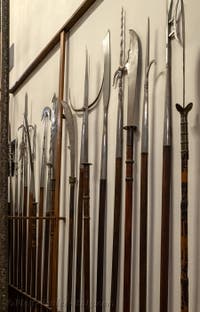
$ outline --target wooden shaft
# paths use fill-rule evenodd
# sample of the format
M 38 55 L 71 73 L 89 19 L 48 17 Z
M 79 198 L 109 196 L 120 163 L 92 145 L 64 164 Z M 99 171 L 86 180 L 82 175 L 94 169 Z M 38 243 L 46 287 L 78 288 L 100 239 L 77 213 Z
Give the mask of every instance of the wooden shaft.
M 22 269 L 21 265 L 22 257 L 21 250 L 22 252 L 22 221 L 20 218 L 18 221 L 18 257 L 17 261 L 18 269 L 18 286 L 21 290 L 22 285 L 21 284 L 22 280 L 21 282 Z M 21 217 L 22 213 L 22 211 L 20 214 Z
M 50 301 L 52 305 L 53 310 L 51 311 L 56 312 L 57 310 L 57 295 L 58 273 L 58 250 L 59 228 L 59 222 L 58 222 L 60 206 L 60 183 L 61 161 L 62 135 L 62 125 L 63 109 L 61 104 L 61 100 L 63 100 L 64 88 L 65 61 L 65 32 L 63 31 L 60 35 L 60 62 L 59 85 L 59 104 L 57 108 L 58 112 L 57 113 L 57 122 L 56 145 L 56 149 L 54 162 L 55 178 L 55 195 L 53 205 L 55 206 L 53 207 L 54 211 L 53 214 L 56 218 L 56 220 L 51 222 L 52 227 L 51 232 L 54 237 L 52 247 L 52 252 L 50 253 L 50 257 L 51 265 L 50 269 L 52 273 L 52 277 L 50 287 L 51 285 L 50 294 Z
M 161 252 L 160 275 L 160 312 L 168 312 L 168 291 L 169 269 L 169 235 L 170 215 L 170 211 L 171 193 L 170 189 L 171 185 L 170 183 L 171 179 L 171 146 L 163 146 L 163 167 L 162 190 L 162 206 L 161 229 Z
M 84 235 L 83 241 L 84 239 L 83 248 L 83 252 L 84 274 L 84 312 L 89 312 L 90 310 L 90 184 L 90 164 L 86 163 L 88 164 L 84 164 L 83 185 L 83 212 L 84 232 L 83 231 Z
M 27 222 L 25 218 L 22 222 L 22 231 L 23 235 L 22 242 L 22 286 L 22 291 L 25 291 L 26 287 L 26 261 L 27 263 L 26 253 L 27 247 L 26 249 L 27 239 Z M 23 209 L 23 216 L 27 216 L 27 201 L 28 191 L 27 186 L 24 186 L 24 192 Z
M 55 258 L 54 251 L 54 243 L 56 238 L 55 237 L 55 224 L 57 221 L 53 219 L 50 221 L 49 234 L 49 267 L 48 282 L 49 296 L 49 306 L 53 308 L 52 309 L 56 308 L 56 301 L 58 300 L 54 299 L 55 292 L 54 294 L 54 292 L 57 285 L 52 286 L 53 280 L 55 280 L 55 272 L 54 270 L 58 268 L 55 266 L 53 259 L 54 256 Z M 55 179 L 52 179 L 51 182 L 51 195 L 50 193 L 51 198 L 51 202 L 54 203 L 55 201 Z M 52 209 L 49 214 L 53 216 L 55 213 L 53 205 L 52 206 Z
M 43 263 L 43 271 L 42 288 L 42 303 L 47 304 L 48 285 L 48 277 L 49 259 L 49 242 L 50 224 L 50 220 L 46 220 L 45 222 L 44 239 L 44 245 L 43 256 L 44 254 Z
M 72 310 L 72 283 L 73 263 L 73 254 L 74 248 L 73 250 L 74 232 L 74 208 L 75 184 L 75 180 L 73 184 L 72 182 L 70 185 L 70 203 L 69 222 L 69 235 L 68 254 L 68 274 L 67 293 L 67 312 L 71 312 Z
M 119 251 L 120 247 L 120 230 L 121 214 L 121 210 L 122 188 L 122 158 L 116 158 L 115 189 L 114 211 L 114 223 L 113 242 L 113 246 L 112 251 L 113 249 L 112 258 L 112 266 L 111 287 L 111 312 L 116 312 L 117 296 L 118 285 L 119 267 L 119 259 L 120 255 Z
M 27 256 L 26 279 L 26 290 L 28 294 L 31 294 L 31 260 L 32 242 L 32 219 L 30 219 L 28 223 L 28 245 Z M 31 193 L 29 193 L 29 216 L 32 216 L 33 214 L 33 201 L 34 203 L 33 194 Z
M 97 280 L 96 301 L 96 312 L 101 312 L 103 308 L 103 291 L 104 271 L 104 249 L 105 231 L 105 227 L 106 223 L 105 219 L 106 201 L 107 184 L 107 180 L 105 179 L 101 179 L 100 182 L 100 186 L 99 207 L 99 214 L 98 235 L 98 241 L 97 268 Z
M 146 153 L 142 153 L 141 156 L 141 182 L 140 215 L 140 260 L 139 281 L 139 288 L 140 292 L 139 297 L 139 311 L 142 312 L 146 312 L 146 307 L 147 285 L 147 218 L 148 196 L 148 154 Z
M 18 257 L 18 221 L 16 218 L 14 221 L 13 219 L 14 227 L 14 246 L 13 255 L 14 259 L 13 268 L 13 285 L 17 286 L 17 270 L 16 261 Z M 17 218 L 17 198 L 16 194 L 18 191 L 18 183 L 19 182 L 15 181 L 15 185 L 17 182 L 17 187 L 15 187 L 15 208 L 14 214 Z
M 125 206 L 125 239 L 124 262 L 124 282 L 123 305 L 123 312 L 130 312 L 130 300 L 131 278 L 131 264 L 132 242 L 132 216 L 133 194 L 133 162 L 134 164 L 133 157 L 133 143 L 134 127 L 126 127 L 127 133 L 127 139 L 126 162 L 126 183 Z
M 31 294 L 35 299 L 36 283 L 36 220 L 33 219 L 31 223 L 32 225 L 32 234 L 31 251 Z M 37 203 L 35 203 L 35 199 L 34 198 L 33 207 L 33 216 L 36 216 Z
M 41 218 L 38 222 L 38 245 L 37 264 L 37 298 L 40 302 L 41 298 L 41 291 L 42 273 L 42 255 L 43 237 L 43 221 Z M 44 209 L 44 187 L 40 187 L 40 191 L 39 208 L 39 217 L 43 217 Z
M 183 153 L 182 156 L 182 168 L 181 181 L 182 187 L 181 185 L 182 190 L 181 211 L 181 312 L 188 312 L 189 310 L 189 289 L 188 268 L 188 157 L 187 153 Z
M 83 187 L 83 175 L 84 171 L 82 166 L 80 166 L 79 183 L 78 205 L 78 210 L 77 237 L 77 243 L 76 262 L 76 296 L 75 307 L 75 311 L 78 312 L 80 311 L 80 307 L 81 303 L 80 301 L 81 295 L 80 297 L 81 287 L 81 272 L 82 252 L 82 216 L 83 216 L 82 211 L 82 207 Z

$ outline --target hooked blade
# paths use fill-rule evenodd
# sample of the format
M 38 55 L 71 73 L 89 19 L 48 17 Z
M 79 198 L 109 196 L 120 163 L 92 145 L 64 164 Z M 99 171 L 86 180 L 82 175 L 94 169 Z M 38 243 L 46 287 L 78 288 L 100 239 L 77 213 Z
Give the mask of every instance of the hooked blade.
M 75 123 L 74 118 L 72 112 L 68 103 L 64 101 L 61 101 L 63 107 L 65 112 L 66 125 L 69 137 L 70 150 L 71 160 L 70 158 L 71 164 L 71 176 L 74 177 L 75 175 L 75 149 L 76 151 L 75 144 Z
M 128 76 L 128 99 L 127 120 L 127 126 L 135 126 L 137 125 L 137 121 L 136 119 L 137 117 L 135 113 L 136 111 L 136 90 L 137 78 L 138 66 L 139 46 L 139 42 L 138 37 L 135 31 L 131 29 L 130 31 L 129 29 L 130 39 L 130 44 L 128 56 L 128 61 L 126 65 L 126 68 Z
M 103 104 L 105 109 L 107 109 L 109 103 L 110 95 L 110 78 L 111 74 L 110 55 L 110 31 L 108 31 L 103 41 L 104 62 L 104 72 L 103 91 Z

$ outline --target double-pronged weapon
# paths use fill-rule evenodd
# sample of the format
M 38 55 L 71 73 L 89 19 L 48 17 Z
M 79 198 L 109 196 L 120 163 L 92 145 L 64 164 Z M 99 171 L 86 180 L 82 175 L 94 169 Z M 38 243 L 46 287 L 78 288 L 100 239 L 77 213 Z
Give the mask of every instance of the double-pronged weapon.
M 144 94 L 143 114 L 142 129 L 141 164 L 141 188 L 140 193 L 141 191 L 140 204 L 140 259 L 139 282 L 139 308 L 140 312 L 146 312 L 146 305 L 147 283 L 147 220 L 148 216 L 147 212 L 148 208 L 148 144 L 148 135 L 149 129 L 148 125 L 149 119 L 148 113 L 149 109 L 149 98 L 148 94 L 149 88 L 149 73 L 151 66 L 155 61 L 149 61 L 150 40 L 150 22 L 148 18 L 147 40 L 146 47 L 146 58 L 145 71 Z
M 36 219 L 37 213 L 36 209 L 37 207 L 35 191 L 35 178 L 34 167 L 33 154 L 31 145 L 31 141 L 28 122 L 26 113 L 25 115 L 24 113 L 24 125 L 26 133 L 27 139 L 27 144 L 30 164 L 31 178 L 30 177 L 29 199 L 29 215 L 28 236 L 28 247 L 27 268 L 27 292 L 33 297 L 35 297 L 35 293 L 36 287 L 35 288 L 36 267 Z
M 91 109 L 98 100 L 100 96 L 103 84 L 103 82 L 99 92 L 96 98 L 90 105 L 88 104 L 89 90 L 89 84 L 88 61 L 88 54 L 86 50 L 85 80 L 84 89 L 84 106 L 80 109 L 75 109 L 73 105 L 71 104 L 72 109 L 77 112 L 83 112 L 83 118 L 81 140 L 80 166 L 79 181 L 78 208 L 77 235 L 77 243 L 76 266 L 76 289 L 75 308 L 76 312 L 79 312 L 81 307 L 80 303 L 81 287 L 81 274 L 82 252 L 82 222 L 84 223 L 83 236 L 83 260 L 84 270 L 83 268 L 84 276 L 84 311 L 89 311 L 90 307 L 90 225 L 90 218 L 89 214 L 90 206 L 89 188 L 90 180 L 89 178 L 90 174 L 90 163 L 88 163 L 88 115 L 89 109 Z
M 114 78 L 114 82 L 118 82 L 118 109 L 117 124 L 116 147 L 116 151 L 115 174 L 115 188 L 114 211 L 114 228 L 113 232 L 112 263 L 111 289 L 111 312 L 115 312 L 116 310 L 117 297 L 119 268 L 118 267 L 120 255 L 119 251 L 120 239 L 120 233 L 121 211 L 122 189 L 122 165 L 123 143 L 123 100 L 124 88 L 123 77 L 125 72 L 124 67 L 124 43 L 125 33 L 124 26 L 125 22 L 124 11 L 122 8 L 121 19 L 121 30 L 120 53 L 120 64 L 118 69 L 115 74 Z
M 42 218 L 44 215 L 44 196 L 45 182 L 45 178 L 47 159 L 47 140 L 48 122 L 51 118 L 51 110 L 48 106 L 43 109 L 42 115 L 42 119 L 44 122 L 44 130 L 42 148 L 42 159 L 41 163 L 40 180 L 39 211 L 39 216 L 38 237 L 38 244 L 37 265 L 37 299 L 41 301 L 41 297 L 42 267 L 42 256 L 43 236 L 43 222 Z
M 55 186 L 55 150 L 57 127 L 57 107 L 58 101 L 55 95 L 54 95 L 52 100 L 53 104 L 51 115 L 51 131 L 50 138 L 49 157 L 48 164 L 47 162 L 48 168 L 47 186 L 46 207 L 46 217 L 48 218 L 45 223 L 44 238 L 44 242 L 43 273 L 43 279 L 42 283 L 43 287 L 42 296 L 42 303 L 47 304 L 49 299 L 50 305 L 55 303 L 51 302 L 52 295 L 51 292 L 52 274 L 51 270 L 52 264 L 51 266 L 53 248 L 54 230 L 55 230 L 54 226 L 55 220 L 51 219 L 51 217 L 54 217 L 54 208 Z
M 183 65 L 182 69 L 183 85 L 183 106 L 176 104 L 176 108 L 180 114 L 181 120 L 181 182 L 181 312 L 189 312 L 189 290 L 188 267 L 188 161 L 189 157 L 188 136 L 188 119 L 187 121 L 189 111 L 192 109 L 193 104 L 191 102 L 185 107 L 185 22 L 184 7 L 183 0 L 178 0 L 175 9 L 174 19 L 175 24 L 177 20 L 177 15 L 179 4 L 182 17 L 182 33 Z M 175 31 L 176 29 L 176 24 L 175 25 Z
M 98 236 L 98 240 L 97 263 L 97 279 L 96 302 L 96 311 L 101 312 L 103 307 L 103 294 L 104 272 L 103 268 L 104 262 L 104 251 L 105 229 L 106 220 L 105 218 L 107 195 L 107 145 L 108 137 L 107 139 L 108 133 L 107 127 L 108 113 L 108 108 L 110 97 L 110 66 L 111 68 L 110 59 L 110 33 L 109 31 L 103 41 L 104 57 L 104 71 L 103 94 L 103 107 L 104 105 L 103 112 L 103 134 L 102 139 L 101 162 L 100 190 L 99 193 L 99 213 Z
M 126 148 L 126 183 L 125 206 L 125 240 L 124 263 L 124 276 L 123 311 L 125 312 L 130 311 L 130 300 L 131 278 L 131 271 L 132 229 L 132 217 L 133 195 L 133 165 L 134 161 L 133 158 L 134 136 L 134 132 L 136 131 L 138 122 L 136 113 L 137 93 L 136 91 L 137 87 L 138 61 L 139 57 L 139 42 L 138 37 L 135 31 L 129 29 L 130 39 L 130 44 L 128 56 L 128 61 L 126 65 L 126 69 L 128 76 L 128 97 L 127 120 L 127 126 L 123 128 L 127 131 Z
M 89 311 L 90 305 L 90 244 L 89 207 L 89 171 L 90 165 L 88 162 L 88 106 L 89 84 L 88 61 L 88 54 L 86 50 L 85 80 L 84 91 L 83 121 L 82 125 L 81 148 L 80 165 L 79 188 L 78 211 L 77 248 L 77 261 L 76 284 L 76 311 L 80 311 L 80 297 L 81 275 L 82 247 L 81 249 L 82 241 L 82 219 L 83 221 L 83 252 L 84 292 L 84 311 Z
M 69 225 L 68 248 L 68 264 L 67 287 L 67 307 L 66 312 L 72 312 L 72 285 L 73 287 L 72 280 L 74 268 L 73 263 L 74 245 L 74 241 L 75 209 L 75 197 L 76 175 L 76 167 L 75 156 L 76 148 L 75 127 L 75 122 L 74 117 L 70 108 L 67 102 L 62 101 L 62 105 L 63 105 L 66 124 L 66 133 L 68 133 L 69 138 L 70 160 L 70 164 L 71 170 L 69 178 L 70 191 L 69 206 Z

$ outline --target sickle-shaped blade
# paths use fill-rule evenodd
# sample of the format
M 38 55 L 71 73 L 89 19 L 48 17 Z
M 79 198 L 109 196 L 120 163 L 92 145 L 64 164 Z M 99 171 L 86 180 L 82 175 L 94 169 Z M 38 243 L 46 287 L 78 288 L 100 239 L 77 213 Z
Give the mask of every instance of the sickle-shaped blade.
M 126 65 L 126 68 L 128 76 L 128 100 L 127 121 L 127 126 L 135 126 L 137 125 L 137 121 L 136 119 L 137 117 L 135 113 L 136 109 L 136 88 L 137 78 L 138 66 L 139 46 L 139 42 L 138 37 L 135 31 L 131 29 L 130 31 L 129 29 L 130 39 L 130 46 L 128 56 L 128 61 Z
M 75 123 L 73 115 L 71 110 L 70 107 L 67 102 L 63 101 L 61 103 L 63 107 L 65 112 L 65 116 L 67 131 L 68 131 L 70 148 L 71 164 L 71 176 L 74 177 L 75 175 L 75 138 Z

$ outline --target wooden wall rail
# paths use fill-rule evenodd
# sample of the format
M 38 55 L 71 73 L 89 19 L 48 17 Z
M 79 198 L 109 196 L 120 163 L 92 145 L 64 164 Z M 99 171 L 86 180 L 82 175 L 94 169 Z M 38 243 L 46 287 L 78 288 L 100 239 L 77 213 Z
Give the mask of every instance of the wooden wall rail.
M 18 90 L 29 77 L 33 72 L 44 60 L 52 50 L 60 41 L 60 35 L 64 30 L 64 32 L 68 32 L 80 19 L 87 11 L 96 0 L 85 0 L 81 5 L 75 12 L 67 21 L 46 46 L 39 54 L 35 59 L 27 68 L 21 76 L 16 82 L 10 89 L 10 93 L 16 93 Z

